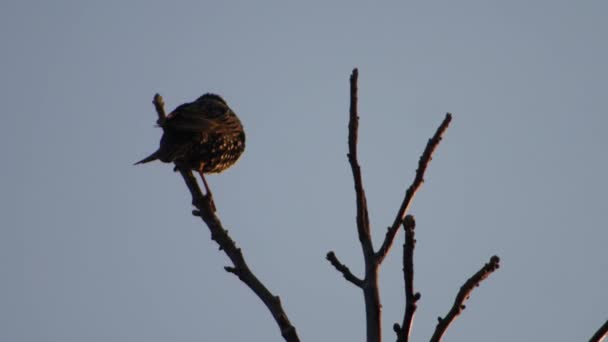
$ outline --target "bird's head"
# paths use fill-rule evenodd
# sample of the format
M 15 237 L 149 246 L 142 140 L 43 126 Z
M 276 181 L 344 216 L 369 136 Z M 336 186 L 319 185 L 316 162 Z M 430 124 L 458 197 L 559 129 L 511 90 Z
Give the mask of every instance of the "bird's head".
M 227 105 L 226 101 L 221 97 L 218 95 L 210 93 L 206 93 L 198 98 L 198 99 L 195 101 L 200 103 L 203 102 L 217 101 L 225 105 Z

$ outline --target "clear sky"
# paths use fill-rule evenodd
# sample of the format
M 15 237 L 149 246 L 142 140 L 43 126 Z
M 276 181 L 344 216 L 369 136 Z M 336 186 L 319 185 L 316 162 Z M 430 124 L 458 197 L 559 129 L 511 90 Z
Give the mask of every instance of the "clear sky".
M 460 285 L 494 254 L 501 256 L 501 269 L 475 290 L 464 313 L 447 332 L 446 341 L 585 341 L 608 317 L 607 152 L 608 3 L 604 1 L 406 1 L 383 3 L 308 1 L 304 2 L 108 1 L 5 1 L 0 2 L 0 96 L 3 114 L 0 129 L 0 152 L 3 158 L 0 185 L 0 341 L 282 341 L 278 329 L 263 304 L 237 279 L 222 268 L 229 263 L 199 219 L 191 216 L 190 197 L 181 178 L 166 164 L 131 165 L 157 148 L 160 133 L 151 101 L 155 92 L 163 94 L 168 111 L 209 91 L 221 94 L 241 118 L 247 133 L 247 150 L 238 165 L 223 174 L 209 177 L 221 219 L 243 250 L 252 269 L 279 296 L 303 341 L 363 341 L 365 335 L 363 296 L 323 259 L 330 249 L 359 276 L 364 268 L 355 228 L 353 185 L 347 161 L 348 78 L 353 66 L 360 69 L 360 153 L 376 247 L 392 221 L 426 142 L 449 110 L 455 117 L 429 168 L 425 182 L 410 211 L 417 218 L 416 289 L 422 293 L 413 331 L 415 340 L 428 340 L 438 317 L 446 314 Z M 395 340 L 391 325 L 403 318 L 402 233 L 381 271 L 385 341 Z

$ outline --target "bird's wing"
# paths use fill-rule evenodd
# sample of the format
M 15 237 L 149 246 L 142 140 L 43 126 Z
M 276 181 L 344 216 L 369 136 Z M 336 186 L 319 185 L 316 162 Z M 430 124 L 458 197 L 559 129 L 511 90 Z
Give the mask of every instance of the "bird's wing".
M 216 102 L 209 102 L 202 105 L 191 103 L 184 104 L 178 107 L 167 116 L 167 120 L 165 124 L 172 128 L 183 131 L 192 132 L 212 131 L 218 133 L 224 132 L 228 133 L 240 128 L 241 124 L 239 120 L 229 107 L 224 104 Z
M 217 119 L 225 115 L 230 109 L 226 107 L 209 106 L 205 108 L 202 108 L 193 103 L 187 103 L 178 107 L 168 115 L 165 124 L 169 127 L 179 130 L 191 132 L 198 132 L 217 129 L 221 122 Z

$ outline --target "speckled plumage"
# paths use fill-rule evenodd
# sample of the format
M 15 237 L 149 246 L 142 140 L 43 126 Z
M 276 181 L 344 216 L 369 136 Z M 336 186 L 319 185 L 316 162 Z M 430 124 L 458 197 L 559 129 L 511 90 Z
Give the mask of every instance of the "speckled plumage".
M 164 133 L 161 139 L 159 149 L 148 157 L 135 164 L 146 163 L 157 159 L 167 163 L 176 162 L 184 163 L 193 169 L 203 173 L 219 173 L 230 167 L 239 159 L 245 148 L 245 134 L 241 123 L 237 116 L 220 96 L 213 94 L 205 94 L 193 102 L 180 105 L 174 111 L 169 114 L 163 124 Z

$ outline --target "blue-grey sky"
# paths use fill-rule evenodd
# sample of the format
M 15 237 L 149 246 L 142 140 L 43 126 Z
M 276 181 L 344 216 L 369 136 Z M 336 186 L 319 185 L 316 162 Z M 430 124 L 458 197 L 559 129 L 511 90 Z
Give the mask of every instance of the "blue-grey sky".
M 608 318 L 608 254 L 608 200 L 607 114 L 608 4 L 604 1 L 407 1 L 384 3 L 310 1 L 306 2 L 12 1 L 0 2 L 0 98 L 3 112 L 0 139 L 3 164 L 0 180 L 0 341 L 282 341 L 278 329 L 263 304 L 236 278 L 222 269 L 229 263 L 199 219 L 191 216 L 190 196 L 180 177 L 167 164 L 131 165 L 155 149 L 162 131 L 154 127 L 153 94 L 163 94 L 168 111 L 209 91 L 221 94 L 239 115 L 247 131 L 247 150 L 237 166 L 220 175 L 209 177 L 221 219 L 243 251 L 251 267 L 281 300 L 303 341 L 363 341 L 365 332 L 363 299 L 360 291 L 345 281 L 323 258 L 330 249 L 359 276 L 363 267 L 355 226 L 353 185 L 347 161 L 348 78 L 353 66 L 360 69 L 360 157 L 377 247 L 414 175 L 420 152 L 448 110 L 455 118 L 432 162 L 411 211 L 417 218 L 416 289 L 422 293 L 413 331 L 415 340 L 428 340 L 438 317 L 446 314 L 460 285 L 495 253 L 502 257 L 502 267 L 474 292 L 464 313 L 447 332 L 446 341 L 583 341 Z M 391 324 L 402 319 L 401 233 L 381 272 L 385 341 L 394 340 Z

